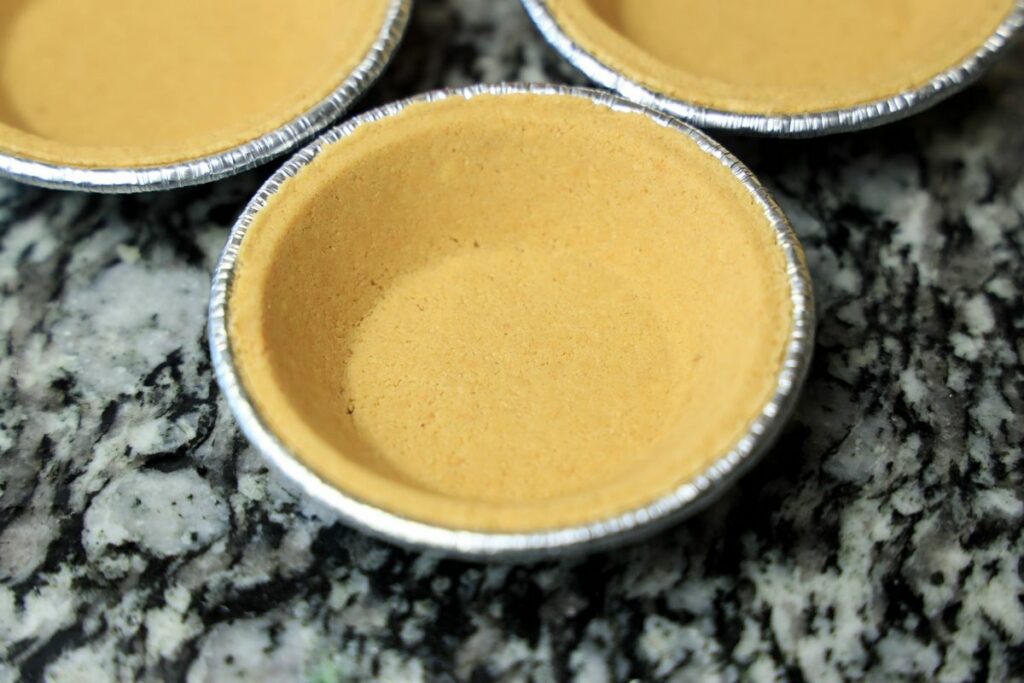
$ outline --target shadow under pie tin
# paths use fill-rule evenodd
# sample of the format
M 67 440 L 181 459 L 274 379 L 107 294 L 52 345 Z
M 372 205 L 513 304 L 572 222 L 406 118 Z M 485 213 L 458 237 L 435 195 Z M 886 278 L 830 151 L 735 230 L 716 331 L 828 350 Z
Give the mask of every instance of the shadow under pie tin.
M 333 128 L 290 159 L 259 191 L 236 222 L 214 274 L 209 315 L 209 339 L 216 378 L 247 439 L 288 479 L 358 529 L 406 546 L 474 559 L 524 560 L 611 545 L 647 535 L 704 507 L 764 453 L 792 410 L 812 353 L 814 324 L 811 285 L 799 243 L 783 214 L 749 170 L 705 134 L 670 117 L 599 91 L 558 86 L 505 84 L 434 92 L 383 106 Z M 649 431 L 634 439 L 630 429 L 666 405 Z M 607 444 L 631 444 L 636 453 L 618 453 Z M 584 483 L 570 491 L 566 476 Z
M 774 137 L 808 137 L 859 130 L 898 120 L 936 104 L 972 83 L 1019 32 L 1024 22 L 1024 0 L 964 1 L 964 8 L 986 7 L 989 15 L 996 13 L 991 26 L 980 27 L 953 56 L 932 55 L 934 66 L 898 84 L 894 79 L 883 92 L 838 104 L 789 109 L 752 106 L 743 90 L 772 84 L 729 85 L 707 66 L 722 53 L 725 41 L 748 51 L 757 39 L 783 54 L 797 41 L 792 24 L 786 25 L 775 3 L 718 3 L 710 1 L 671 5 L 684 16 L 673 21 L 636 21 L 646 13 L 671 4 L 668 0 L 646 3 L 623 0 L 522 0 L 523 6 L 545 39 L 567 60 L 597 84 L 610 89 L 635 102 L 672 114 L 698 127 Z M 878 14 L 858 3 L 787 3 L 834 17 L 833 38 L 852 37 L 850 22 L 844 22 L 839 10 L 858 13 L 865 23 L 879 21 Z M 876 37 L 880 45 L 857 54 L 858 45 L 842 56 L 852 59 L 895 53 L 891 47 L 916 17 L 898 17 L 901 3 L 885 3 L 898 23 Z M 755 9 L 763 14 L 761 23 L 753 20 L 740 31 L 724 31 L 721 26 L 700 30 L 701 21 L 724 16 L 723 9 L 740 14 Z M 831 41 L 810 19 L 800 36 L 819 45 L 820 54 L 811 53 L 809 60 L 823 59 Z M 785 74 L 787 69 L 736 49 L 746 68 Z M 934 35 L 920 35 L 924 51 L 955 40 L 950 32 L 933 29 Z M 662 61 L 673 47 L 686 54 L 687 68 Z M 809 98 L 828 94 L 833 84 L 820 82 L 816 87 L 803 86 Z M 630 32 L 659 43 L 657 55 L 625 34 Z M 683 26 L 697 26 L 700 43 L 677 34 Z M 911 63 L 916 55 L 891 57 L 889 66 Z M 720 95 L 712 96 L 702 90 L 725 83 Z M 921 16 L 935 14 L 934 8 L 920 1 Z M 953 23 L 962 18 L 952 9 L 945 12 Z M 697 18 L 692 11 L 704 7 L 708 11 Z M 629 10 L 631 17 L 614 15 Z M 744 67 L 733 64 L 733 73 Z
M 0 47 L 5 50 L 5 72 L 0 80 L 0 176 L 50 188 L 115 193 L 171 189 L 213 181 L 256 166 L 293 149 L 332 123 L 378 78 L 395 51 L 410 17 L 411 0 L 325 0 L 288 6 L 268 0 L 167 1 L 95 0 L 68 5 L 40 0 L 19 0 L 0 9 Z

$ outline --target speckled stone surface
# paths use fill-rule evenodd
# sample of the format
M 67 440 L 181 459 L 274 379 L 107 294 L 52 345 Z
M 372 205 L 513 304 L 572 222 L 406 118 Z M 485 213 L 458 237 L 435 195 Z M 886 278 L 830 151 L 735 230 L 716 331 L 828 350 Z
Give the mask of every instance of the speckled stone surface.
M 242 439 L 215 387 L 205 346 L 204 319 L 210 272 L 234 216 L 271 168 L 208 187 L 128 198 L 61 194 L 0 182 L 0 681 L 170 680 L 459 681 L 1007 680 L 1024 678 L 1024 482 L 1021 355 L 1024 351 L 1024 46 L 1019 46 L 976 87 L 925 115 L 877 131 L 803 143 L 724 139 L 776 191 L 805 244 L 819 300 L 819 343 L 810 381 L 791 427 L 763 464 L 709 511 L 646 543 L 609 554 L 530 567 L 482 567 L 409 554 L 347 530 L 278 481 Z M 363 106 L 438 86 L 508 79 L 580 81 L 540 40 L 514 0 L 421 1 L 397 63 Z

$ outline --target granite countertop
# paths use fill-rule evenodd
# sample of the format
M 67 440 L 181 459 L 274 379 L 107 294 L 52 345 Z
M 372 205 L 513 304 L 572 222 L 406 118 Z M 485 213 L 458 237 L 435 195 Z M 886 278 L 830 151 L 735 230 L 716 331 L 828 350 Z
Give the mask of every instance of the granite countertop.
M 611 553 L 527 567 L 472 565 L 411 554 L 352 532 L 274 477 L 240 434 L 212 379 L 204 329 L 210 271 L 236 214 L 273 167 L 202 188 L 124 197 L 60 193 L 0 181 L 0 681 L 168 680 L 463 681 L 757 680 L 1024 680 L 1024 477 L 1020 354 L 1024 353 L 1024 44 L 1019 44 L 980 84 L 927 114 L 871 132 L 804 142 L 723 139 L 776 192 L 807 249 L 820 315 L 816 361 L 795 418 L 772 454 L 713 508 L 650 541 Z M 420 0 L 408 41 L 364 107 L 437 86 L 516 79 L 582 82 L 536 35 L 516 0 Z

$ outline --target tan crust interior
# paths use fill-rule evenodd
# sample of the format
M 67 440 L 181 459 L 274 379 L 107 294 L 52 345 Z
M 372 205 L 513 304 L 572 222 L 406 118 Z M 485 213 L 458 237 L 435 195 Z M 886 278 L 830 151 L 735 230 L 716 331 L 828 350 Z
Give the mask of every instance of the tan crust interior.
M 572 40 L 627 77 L 669 97 L 720 110 L 751 114 L 797 114 L 823 112 L 886 99 L 923 86 L 934 77 L 955 66 L 979 49 L 1011 12 L 1013 0 L 548 0 L 550 11 Z
M 273 0 L 4 0 L 0 5 L 0 151 L 28 159 L 62 165 L 121 168 L 169 164 L 204 157 L 256 139 L 293 120 L 330 95 L 363 60 L 384 25 L 389 0 L 305 0 L 288 4 Z
M 577 96 L 518 94 L 416 104 L 329 147 L 274 195 L 253 222 L 243 242 L 228 306 L 229 332 L 238 373 L 264 421 L 289 449 L 324 479 L 349 495 L 401 516 L 450 528 L 510 532 L 557 528 L 600 520 L 653 502 L 699 474 L 734 446 L 774 393 L 792 326 L 792 306 L 784 256 L 762 207 L 730 171 L 688 137 L 636 113 L 616 112 Z

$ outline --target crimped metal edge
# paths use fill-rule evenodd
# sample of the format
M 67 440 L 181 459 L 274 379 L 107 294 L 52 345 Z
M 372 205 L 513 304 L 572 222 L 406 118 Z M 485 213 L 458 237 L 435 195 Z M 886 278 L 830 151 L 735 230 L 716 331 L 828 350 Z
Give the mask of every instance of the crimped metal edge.
M 564 553 L 594 550 L 643 537 L 687 517 L 710 503 L 766 452 L 791 412 L 807 372 L 813 348 L 814 312 L 812 288 L 801 246 L 783 212 L 749 170 L 719 144 L 688 124 L 603 91 L 552 85 L 500 84 L 436 91 L 380 107 L 335 127 L 296 154 L 260 188 L 234 225 L 213 277 L 209 314 L 209 343 L 215 376 L 244 434 L 275 468 L 303 491 L 337 512 L 348 524 L 369 534 L 411 548 L 474 560 L 529 561 Z M 239 252 L 253 219 L 285 182 L 301 173 L 323 149 L 351 135 L 356 129 L 401 112 L 413 103 L 520 93 L 582 97 L 613 110 L 641 115 L 691 138 L 708 154 L 720 161 L 754 196 L 775 231 L 778 246 L 784 254 L 791 291 L 793 326 L 773 396 L 742 438 L 700 476 L 650 504 L 608 519 L 554 530 L 524 533 L 494 533 L 449 529 L 405 518 L 365 503 L 323 481 L 284 446 L 263 421 L 241 383 L 235 364 L 228 332 L 227 310 Z
M 712 108 L 664 95 L 621 73 L 573 40 L 551 13 L 548 0 L 521 0 L 528 14 L 546 40 L 568 61 L 598 85 L 615 91 L 632 101 L 676 116 L 698 127 L 751 135 L 787 138 L 812 137 L 866 129 L 901 119 L 930 107 L 955 94 L 976 80 L 990 63 L 1002 52 L 1024 25 L 1024 0 L 1018 0 L 1008 16 L 976 51 L 958 64 L 937 75 L 924 85 L 916 89 L 904 91 L 894 96 L 846 108 L 792 115 L 748 114 Z
M 291 150 L 328 126 L 347 110 L 378 78 L 391 59 L 401 40 L 410 17 L 412 0 L 391 0 L 384 22 L 377 37 L 362 61 L 330 95 L 291 121 L 253 140 L 215 154 L 165 165 L 129 168 L 97 168 L 59 165 L 35 160 L 0 151 L 0 176 L 26 183 L 53 189 L 113 193 L 126 193 L 174 189 L 218 180 L 254 167 Z

